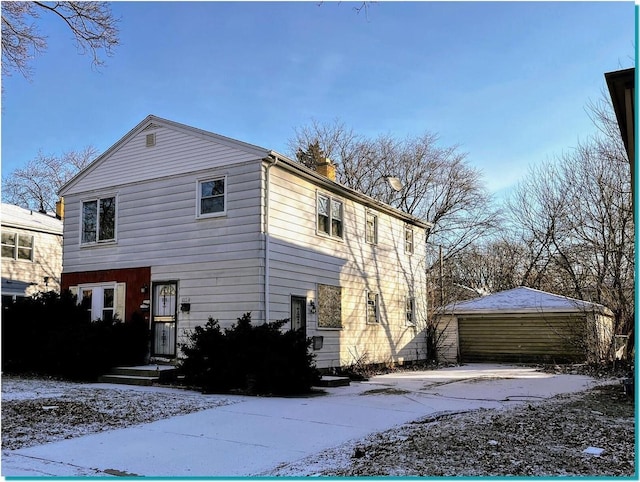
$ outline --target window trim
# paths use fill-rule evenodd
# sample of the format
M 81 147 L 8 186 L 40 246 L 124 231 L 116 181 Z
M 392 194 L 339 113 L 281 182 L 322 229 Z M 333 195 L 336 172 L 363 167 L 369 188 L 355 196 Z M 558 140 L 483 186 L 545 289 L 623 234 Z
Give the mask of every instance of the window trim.
M 195 215 L 196 219 L 208 219 L 212 218 L 223 217 L 227 215 L 228 197 L 228 188 L 227 175 L 208 176 L 200 178 L 196 180 L 196 198 Z M 201 185 L 207 182 L 218 181 L 223 180 L 224 184 L 223 205 L 224 206 L 222 211 L 210 213 L 202 213 L 201 208 L 202 194 Z
M 344 240 L 345 236 L 345 204 L 344 199 L 316 190 L 315 218 L 316 234 L 320 236 L 337 240 Z M 325 232 L 319 228 L 319 201 L 320 197 L 328 199 L 328 221 L 327 223 L 329 232 Z M 333 206 L 334 202 L 340 204 L 340 209 L 341 219 L 339 220 L 341 224 L 340 235 L 333 234 Z
M 416 319 L 416 307 L 415 300 L 416 300 L 415 296 L 409 294 L 405 296 L 405 305 L 404 303 L 405 309 L 404 308 L 405 316 L 405 326 L 413 326 L 413 327 L 417 326 Z M 409 313 L 411 313 L 411 322 L 408 318 Z M 411 310 L 409 310 L 409 303 L 411 303 Z
M 413 254 L 415 251 L 415 242 L 414 231 L 412 227 L 405 225 L 404 232 L 404 245 L 405 249 L 404 250 L 406 254 Z M 410 233 L 410 242 L 408 242 L 408 236 Z
M 77 301 L 78 305 L 82 304 L 83 295 L 83 290 L 92 289 L 92 302 L 93 300 L 93 292 L 99 288 L 102 294 L 102 299 L 100 303 L 100 316 L 93 318 L 93 302 L 90 310 L 91 322 L 95 321 L 98 319 L 104 320 L 103 315 L 105 310 L 104 303 L 104 289 L 113 289 L 113 306 L 109 308 L 112 312 L 112 320 L 119 314 L 116 310 L 118 305 L 117 295 L 118 296 L 117 282 L 106 282 L 102 283 L 91 283 L 81 284 L 77 286 Z
M 379 218 L 378 214 L 374 211 L 366 208 L 365 217 L 365 241 L 367 244 L 376 245 L 378 244 Z M 374 225 L 373 240 L 369 240 L 369 233 L 368 229 L 369 225 L 369 216 L 373 217 Z
M 79 234 L 81 247 L 87 247 L 100 245 L 115 244 L 117 241 L 117 236 L 118 232 L 117 228 L 118 222 L 118 207 L 119 201 L 117 192 L 112 194 L 108 194 L 80 200 L 80 225 Z M 115 209 L 114 207 L 113 234 L 113 238 L 101 240 L 99 238 L 100 234 L 99 230 L 100 226 L 100 200 L 112 199 L 114 200 Z M 96 216 L 95 241 L 83 241 L 84 227 L 84 205 L 91 202 L 96 202 Z
M 12 248 L 13 253 L 11 257 L 7 256 L 0 256 L 1 258 L 9 260 L 27 262 L 34 263 L 35 243 L 35 238 L 34 234 L 22 233 L 18 231 L 8 230 L 3 230 L 2 234 L 15 234 L 14 242 L 12 245 L 0 242 L 1 248 L 10 247 Z M 31 242 L 28 248 L 30 251 L 30 258 L 21 258 L 19 255 L 19 251 L 21 247 L 26 248 L 26 247 L 20 245 L 20 236 L 27 237 L 31 237 Z
M 365 319 L 367 325 L 375 326 L 376 325 L 380 325 L 381 321 L 380 312 L 380 293 L 375 291 L 371 291 L 367 290 L 365 293 L 366 311 Z M 369 306 L 370 308 L 369 298 L 370 294 L 375 296 L 374 302 L 375 300 L 375 322 L 369 321 Z

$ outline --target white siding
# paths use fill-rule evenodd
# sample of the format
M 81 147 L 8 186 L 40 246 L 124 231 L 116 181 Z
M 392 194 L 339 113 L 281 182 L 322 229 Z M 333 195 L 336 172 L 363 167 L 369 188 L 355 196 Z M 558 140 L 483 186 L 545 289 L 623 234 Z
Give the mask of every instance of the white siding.
M 199 136 L 181 129 L 175 129 L 168 126 L 161 126 L 152 130 L 146 129 L 140 130 L 114 149 L 110 154 L 88 169 L 87 175 L 81 177 L 69 186 L 64 195 L 103 189 L 119 185 L 126 179 L 127 183 L 145 181 L 162 176 L 176 176 L 184 173 L 223 167 L 255 159 L 256 155 L 210 139 L 205 136 Z M 153 132 L 156 134 L 156 146 L 146 148 L 146 135 Z
M 344 208 L 344 237 L 341 241 L 316 234 L 316 186 L 277 164 L 270 168 L 269 235 L 265 237 L 266 174 L 261 155 L 267 152 L 226 141 L 216 142 L 212 136 L 153 121 L 165 127 L 144 130 L 144 124 L 135 129 L 84 173 L 65 188 L 64 268 L 67 273 L 110 269 L 151 267 L 151 282 L 176 281 L 178 286 L 178 303 L 190 303 L 190 312 L 178 312 L 178 343 L 184 341 L 185 331 L 205 323 L 210 315 L 227 327 L 244 313 L 250 311 L 254 322 L 264 322 L 268 310 L 270 320 L 289 318 L 291 295 L 302 296 L 317 302 L 318 283 L 342 287 L 342 329 L 318 328 L 317 314 L 307 313 L 307 336 L 324 336 L 324 347 L 316 352 L 318 367 L 325 368 L 347 365 L 366 355 L 368 362 L 401 362 L 425 357 L 424 325 L 426 317 L 424 232 L 415 226 L 414 255 L 404 254 L 404 220 L 378 211 L 378 245 L 365 243 L 366 206 L 339 194 L 340 188 L 328 193 L 342 200 Z M 80 246 L 81 201 L 101 196 L 117 196 L 116 242 L 97 246 Z M 226 175 L 227 185 L 227 214 L 221 217 L 196 219 L 197 180 Z M 366 324 L 366 291 L 376 291 L 380 297 L 380 324 Z M 411 293 L 416 301 L 415 326 L 406 326 L 405 299 Z M 269 243 L 269 305 L 265 308 L 265 247 Z M 156 133 L 156 146 L 146 148 L 146 134 Z
M 178 313 L 179 336 L 196 325 L 205 323 L 210 315 L 227 327 L 245 312 L 252 311 L 255 320 L 263 320 L 264 241 L 261 231 L 261 197 L 262 169 L 260 161 L 251 162 L 207 171 L 157 179 L 142 183 L 125 184 L 105 190 L 104 194 L 117 194 L 117 239 L 115 243 L 98 246 L 80 246 L 81 205 L 84 195 L 68 195 L 65 199 L 65 272 L 74 272 L 151 266 L 151 282 L 178 280 L 178 302 L 188 298 L 191 308 L 189 313 Z M 227 175 L 227 214 L 221 217 L 196 219 L 197 179 Z
M 404 253 L 404 222 L 388 215 L 378 212 L 378 244 L 372 245 L 365 243 L 365 206 L 334 193 L 319 190 L 342 200 L 344 204 L 344 235 L 342 240 L 316 234 L 316 188 L 313 184 L 277 167 L 271 170 L 270 208 L 271 264 L 270 276 L 271 294 L 271 320 L 290 317 L 290 296 L 305 296 L 316 301 L 317 283 L 342 286 L 342 329 L 325 329 L 317 326 L 317 314 L 307 313 L 307 336 L 324 336 L 324 347 L 316 353 L 318 367 L 325 368 L 351 364 L 364 355 L 369 363 L 400 362 L 425 357 L 424 323 L 426 318 L 424 264 L 424 232 L 415 227 L 415 253 L 409 256 Z M 380 294 L 380 324 L 370 325 L 366 323 L 366 293 L 369 289 Z M 405 299 L 411 291 L 415 299 L 417 326 L 407 326 L 405 320 Z
M 26 289 L 26 295 L 31 295 L 37 292 L 51 290 L 60 291 L 60 280 L 62 269 L 62 235 L 29 230 L 24 228 L 15 228 L 8 226 L 2 226 L 2 232 L 12 232 L 25 235 L 33 236 L 33 260 L 2 258 L 2 278 L 34 284 Z M 43 281 L 48 276 L 48 282 Z

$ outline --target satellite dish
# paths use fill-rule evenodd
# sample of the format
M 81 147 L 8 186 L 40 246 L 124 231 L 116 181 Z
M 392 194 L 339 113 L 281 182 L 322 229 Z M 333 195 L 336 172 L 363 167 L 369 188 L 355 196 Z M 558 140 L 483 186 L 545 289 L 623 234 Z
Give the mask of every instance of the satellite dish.
M 400 191 L 404 188 L 403 184 L 398 177 L 385 176 L 385 178 L 392 189 L 399 192 Z

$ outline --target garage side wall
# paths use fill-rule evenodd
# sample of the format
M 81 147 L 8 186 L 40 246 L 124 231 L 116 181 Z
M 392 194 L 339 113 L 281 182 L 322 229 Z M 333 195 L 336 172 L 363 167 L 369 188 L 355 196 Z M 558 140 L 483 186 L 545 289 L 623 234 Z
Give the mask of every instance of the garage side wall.
M 435 334 L 436 342 L 437 358 L 438 362 L 451 363 L 456 363 L 459 359 L 459 355 L 458 348 L 459 344 L 458 331 L 458 319 L 454 316 L 441 316 L 437 318 Z

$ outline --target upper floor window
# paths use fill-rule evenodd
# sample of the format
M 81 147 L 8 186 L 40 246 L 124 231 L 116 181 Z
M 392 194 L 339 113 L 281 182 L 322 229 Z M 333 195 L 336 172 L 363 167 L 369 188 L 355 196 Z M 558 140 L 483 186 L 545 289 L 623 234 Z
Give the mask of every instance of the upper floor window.
M 106 197 L 82 202 L 82 244 L 113 241 L 115 240 L 116 226 L 116 197 Z
M 378 218 L 376 214 L 372 212 L 367 211 L 366 216 L 365 238 L 367 243 L 373 244 L 377 244 L 378 240 Z
M 3 258 L 9 258 L 23 260 L 33 261 L 33 252 L 34 238 L 32 235 L 20 234 L 13 232 L 3 232 L 1 235 L 1 254 Z
M 414 234 L 413 230 L 409 227 L 405 227 L 405 253 L 409 253 L 410 254 L 414 252 Z
M 197 217 L 207 217 L 224 215 L 226 211 L 226 177 L 219 177 L 198 181 L 198 208 Z
M 317 231 L 334 237 L 343 238 L 343 203 L 339 200 L 323 194 L 317 194 Z

